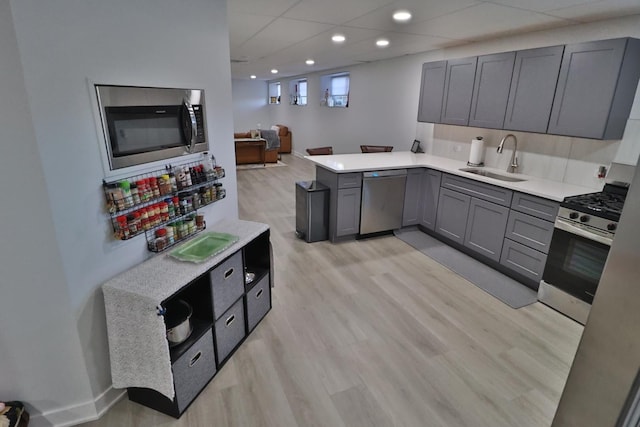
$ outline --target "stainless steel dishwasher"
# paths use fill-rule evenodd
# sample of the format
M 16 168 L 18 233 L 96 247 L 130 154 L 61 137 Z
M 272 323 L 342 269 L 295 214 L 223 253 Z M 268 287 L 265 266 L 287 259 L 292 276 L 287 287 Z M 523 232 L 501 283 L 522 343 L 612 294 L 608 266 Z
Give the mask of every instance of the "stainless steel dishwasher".
M 360 234 L 368 234 L 392 230 L 401 228 L 403 211 L 406 179 L 407 173 L 406 169 L 388 170 L 367 172 L 363 173 L 363 179 L 360 226 Z

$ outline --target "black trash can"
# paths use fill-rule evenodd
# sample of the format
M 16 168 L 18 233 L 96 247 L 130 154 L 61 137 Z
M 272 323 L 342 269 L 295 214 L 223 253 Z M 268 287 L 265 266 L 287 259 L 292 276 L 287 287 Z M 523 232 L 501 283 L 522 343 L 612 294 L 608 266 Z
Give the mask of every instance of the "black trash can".
M 314 242 L 328 239 L 328 216 L 329 194 L 329 187 L 326 186 L 314 180 L 315 181 L 302 181 L 296 182 L 296 235 L 307 242 Z

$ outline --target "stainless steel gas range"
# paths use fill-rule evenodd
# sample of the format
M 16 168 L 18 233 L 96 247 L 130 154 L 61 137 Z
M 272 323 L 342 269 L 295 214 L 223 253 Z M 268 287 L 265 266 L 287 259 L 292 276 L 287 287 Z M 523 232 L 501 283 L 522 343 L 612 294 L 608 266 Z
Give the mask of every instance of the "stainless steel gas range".
M 585 324 L 614 237 L 629 185 L 628 183 L 614 182 L 605 185 L 603 191 L 565 198 L 560 207 L 555 223 L 547 260 L 538 292 L 538 300 L 572 318 L 580 323 Z

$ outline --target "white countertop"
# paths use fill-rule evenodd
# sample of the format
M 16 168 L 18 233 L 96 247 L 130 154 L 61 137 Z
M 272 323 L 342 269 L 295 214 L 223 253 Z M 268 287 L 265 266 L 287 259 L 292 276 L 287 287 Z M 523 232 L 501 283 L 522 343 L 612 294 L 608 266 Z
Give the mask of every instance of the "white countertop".
M 304 156 L 309 160 L 324 168 L 336 173 L 360 172 L 378 170 L 410 168 L 428 168 L 513 190 L 561 202 L 566 197 L 599 191 L 592 188 L 574 185 L 521 174 L 509 174 L 503 170 L 485 167 L 481 169 L 526 180 L 518 182 L 510 182 L 461 171 L 459 169 L 468 167 L 466 162 L 422 153 L 414 153 L 408 151 L 400 152 L 365 153 L 311 156 Z

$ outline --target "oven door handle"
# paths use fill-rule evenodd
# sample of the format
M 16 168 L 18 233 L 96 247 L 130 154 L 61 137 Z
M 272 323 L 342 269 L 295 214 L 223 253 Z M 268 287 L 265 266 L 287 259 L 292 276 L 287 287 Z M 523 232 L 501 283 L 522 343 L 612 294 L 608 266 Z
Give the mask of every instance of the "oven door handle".
M 611 247 L 612 239 L 587 231 L 581 228 L 575 226 L 565 220 L 560 218 L 556 218 L 554 225 L 555 228 L 586 238 L 586 239 L 598 242 Z

